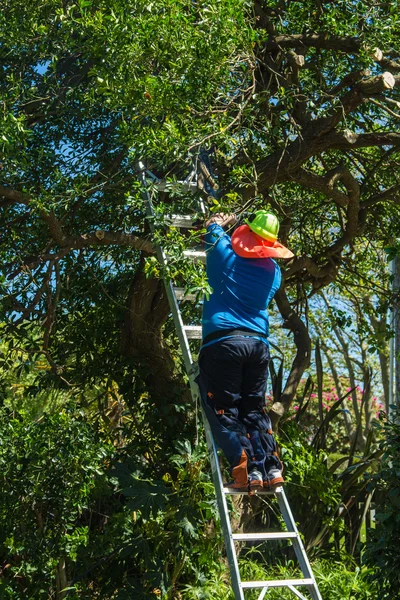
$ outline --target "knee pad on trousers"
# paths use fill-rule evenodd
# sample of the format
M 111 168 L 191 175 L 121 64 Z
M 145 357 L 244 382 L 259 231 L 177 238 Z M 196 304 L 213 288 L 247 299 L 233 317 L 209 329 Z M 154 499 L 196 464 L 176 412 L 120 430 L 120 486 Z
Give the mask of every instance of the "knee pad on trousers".
M 268 415 L 264 412 L 252 412 L 247 414 L 243 419 L 249 433 L 255 451 L 257 448 L 257 455 L 263 453 L 265 457 L 265 464 L 266 468 L 275 467 L 282 470 L 282 464 L 278 456 L 276 440 L 273 434 L 271 421 Z
M 201 399 L 202 405 L 212 432 L 216 444 L 220 447 L 229 463 L 232 472 L 237 467 L 241 465 L 243 472 L 247 472 L 247 460 L 251 457 L 252 453 L 251 445 L 247 435 L 246 428 L 237 418 L 238 409 L 219 409 L 214 402 L 210 402 L 203 387 L 200 384 Z

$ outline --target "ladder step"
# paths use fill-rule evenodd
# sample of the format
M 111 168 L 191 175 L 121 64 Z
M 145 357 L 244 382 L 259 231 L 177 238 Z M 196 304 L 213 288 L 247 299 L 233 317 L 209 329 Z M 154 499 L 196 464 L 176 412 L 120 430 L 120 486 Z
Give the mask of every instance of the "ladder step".
M 197 228 L 199 223 L 202 223 L 196 216 L 190 215 L 172 215 L 166 217 L 166 221 L 169 225 L 173 227 L 184 228 Z
M 196 295 L 191 293 L 185 293 L 185 289 L 182 287 L 174 287 L 174 292 L 177 299 L 177 300 L 192 301 L 196 301 Z
M 167 182 L 164 180 L 153 180 L 152 183 L 159 191 L 163 191 L 174 190 L 179 189 L 184 192 L 187 191 L 194 193 L 198 190 L 197 183 L 191 182 L 181 181 L 171 182 Z
M 275 495 L 281 493 L 283 490 L 282 485 L 273 489 L 264 488 L 260 489 L 252 490 L 251 492 L 239 490 L 235 490 L 231 488 L 223 487 L 223 491 L 225 495 L 252 495 L 250 496 L 259 495 Z
M 188 339 L 202 339 L 202 326 L 184 326 L 183 328 L 185 332 Z
M 232 538 L 236 541 L 246 541 L 269 540 L 281 540 L 285 539 L 296 538 L 298 535 L 294 532 L 266 532 L 264 533 L 252 533 L 236 534 L 232 534 Z
M 195 262 L 201 262 L 205 264 L 206 260 L 206 253 L 207 252 L 203 251 L 185 250 L 183 253 L 184 257 L 192 260 Z
M 241 582 L 241 587 L 244 589 L 268 587 L 274 587 L 297 586 L 302 586 L 309 585 L 307 586 L 315 585 L 314 579 L 308 578 L 306 579 L 299 579 L 277 580 L 255 581 Z

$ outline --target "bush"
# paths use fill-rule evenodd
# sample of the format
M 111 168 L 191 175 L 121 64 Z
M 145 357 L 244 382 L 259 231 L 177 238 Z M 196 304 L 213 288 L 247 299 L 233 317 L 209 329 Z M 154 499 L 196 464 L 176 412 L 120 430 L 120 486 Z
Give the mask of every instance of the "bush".
M 378 600 L 377 587 L 371 585 L 369 578 L 370 573 L 366 568 L 361 569 L 355 565 L 351 557 L 347 557 L 346 565 L 342 562 L 326 560 L 319 560 L 311 565 L 323 600 Z M 284 579 L 289 579 L 303 577 L 291 561 L 274 567 L 267 565 L 262 566 L 257 562 L 247 561 L 241 565 L 241 571 L 245 580 Z M 272 588 L 267 595 L 268 600 L 293 600 L 294 594 L 286 588 Z M 247 600 L 255 600 L 259 597 L 260 589 L 245 596 Z M 300 586 L 298 591 L 306 593 L 306 588 Z M 233 596 L 228 596 L 230 600 Z
M 58 414 L 43 414 L 39 419 L 2 409 L 0 416 L 0 467 L 2 475 L 0 494 L 0 554 L 5 567 L 0 582 L 0 597 L 8 600 L 62 598 L 61 589 L 67 587 L 70 600 L 128 600 L 132 598 L 146 600 L 232 600 L 232 593 L 210 475 L 207 450 L 203 440 L 195 449 L 185 440 L 177 442 L 173 451 L 154 442 L 151 456 L 139 453 L 135 447 L 119 448 L 106 443 L 96 428 L 75 406 Z M 292 422 L 285 426 L 281 439 L 290 499 L 294 513 L 308 542 L 325 527 L 327 533 L 324 551 L 329 552 L 332 515 L 338 500 L 338 484 L 326 465 L 324 454 L 308 446 L 307 441 Z M 317 574 L 324 600 L 375 598 L 364 591 L 364 573 L 332 561 L 317 562 Z M 241 560 L 244 579 L 281 578 L 291 570 L 288 566 L 276 568 L 277 554 L 272 559 L 272 568 L 261 552 L 255 562 L 253 553 L 246 565 Z M 285 592 L 275 590 L 270 592 L 271 598 L 285 598 Z M 110 461 L 115 466 L 107 470 Z
M 295 519 L 300 525 L 300 529 L 305 538 L 306 545 L 309 549 L 317 546 L 325 552 L 331 552 L 331 537 L 334 530 L 343 529 L 343 523 L 335 518 L 341 499 L 340 490 L 341 484 L 328 467 L 326 453 L 310 446 L 306 433 L 301 431 L 293 421 L 287 421 L 282 429 L 279 440 L 281 448 L 281 457 L 285 466 L 284 472 L 287 483 L 286 489 L 288 497 Z
M 376 510 L 375 518 L 376 528 L 368 530 L 368 539 L 363 559 L 365 563 L 374 569 L 373 580 L 378 583 L 381 591 L 379 600 L 389 600 L 400 597 L 400 554 L 399 550 L 400 528 L 400 436 L 399 410 L 394 415 L 395 421 L 386 423 L 380 427 L 385 434 L 385 440 L 380 444 L 384 451 L 380 470 L 374 477 L 371 485 L 375 488 Z
M 49 589 L 64 589 L 67 580 L 66 563 L 75 561 L 79 550 L 88 543 L 89 529 L 88 521 L 82 518 L 89 505 L 90 499 L 97 486 L 104 485 L 104 469 L 112 449 L 98 438 L 92 426 L 79 414 L 73 415 L 65 410 L 59 414 L 45 414 L 37 421 L 26 420 L 21 414 L 14 414 L 3 408 L 0 417 L 0 554 L 7 567 L 3 572 L 4 577 L 0 585 L 0 598 L 49 598 Z

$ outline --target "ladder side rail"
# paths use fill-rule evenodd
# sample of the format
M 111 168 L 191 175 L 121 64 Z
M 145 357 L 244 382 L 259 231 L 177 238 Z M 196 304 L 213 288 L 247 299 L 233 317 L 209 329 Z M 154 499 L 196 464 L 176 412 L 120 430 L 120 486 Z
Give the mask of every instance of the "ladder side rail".
M 193 362 L 187 337 L 184 330 L 184 325 L 174 291 L 172 281 L 168 282 L 164 280 L 164 283 L 174 322 L 176 331 L 178 336 L 182 351 L 185 365 L 187 372 L 190 373 L 192 368 Z M 139 168 L 141 181 L 144 187 L 144 191 L 146 202 L 146 208 L 147 216 L 150 217 L 150 228 L 153 233 L 154 231 L 154 226 L 152 220 L 151 220 L 155 215 L 147 185 L 145 172 L 145 166 L 140 160 L 138 164 Z M 157 243 L 156 248 L 157 256 L 160 262 L 163 266 L 167 266 L 167 257 L 162 248 Z
M 258 598 L 258 600 L 264 600 L 266 593 L 269 591 L 267 587 L 265 587 L 261 592 Z
M 287 586 L 291 591 L 291 592 L 295 594 L 301 600 L 308 600 L 302 593 L 293 586 L 289 585 Z
M 228 560 L 231 576 L 232 586 L 236 600 L 245 600 L 244 596 L 240 583 L 240 577 L 236 553 L 232 534 L 228 507 L 223 490 L 223 486 L 216 447 L 208 423 L 206 416 L 202 409 L 202 414 L 211 465 L 213 482 L 215 489 Z M 193 367 L 193 362 L 187 337 L 184 330 L 184 325 L 179 308 L 172 283 L 164 281 L 169 302 L 179 340 L 184 357 L 185 364 L 189 377 L 190 385 L 192 394 L 195 400 L 200 396 L 198 387 L 194 380 Z M 140 160 L 139 164 L 140 176 L 145 191 L 146 201 L 146 211 L 148 216 L 153 218 L 155 215 L 147 185 L 144 165 Z M 167 258 L 162 248 L 157 244 L 156 249 L 158 258 L 162 265 L 167 265 Z M 150 227 L 153 232 L 154 227 L 150 219 Z
M 231 578 L 232 587 L 234 594 L 236 600 L 244 600 L 244 594 L 242 589 L 238 563 L 234 541 L 232 536 L 232 532 L 227 503 L 225 495 L 223 491 L 223 485 L 221 472 L 218 458 L 217 449 L 210 429 L 207 418 L 202 407 L 202 415 L 211 466 L 212 476 L 214 485 L 224 538 Z
M 282 513 L 287 529 L 296 533 L 297 537 L 292 542 L 301 570 L 305 578 L 309 578 L 313 580 L 313 584 L 309 586 L 309 592 L 313 600 L 322 600 L 319 590 L 317 585 L 303 544 L 299 533 L 293 516 L 283 488 L 280 492 L 276 494 L 280 509 Z
M 221 522 L 228 562 L 230 571 L 232 587 L 234 594 L 236 600 L 244 600 L 244 593 L 241 584 L 241 580 L 235 544 L 232 535 L 232 530 L 227 502 L 223 487 L 223 483 L 219 461 L 217 449 L 207 418 L 202 407 L 201 407 L 202 417 L 209 454 L 212 475 Z M 206 215 L 206 206 L 204 200 L 200 198 L 199 203 L 200 212 Z
M 184 325 L 178 303 L 174 291 L 172 282 L 164 281 L 166 291 L 172 314 L 174 321 L 175 327 L 182 351 L 185 365 L 187 373 L 190 374 L 193 366 L 193 361 L 187 336 L 184 329 Z

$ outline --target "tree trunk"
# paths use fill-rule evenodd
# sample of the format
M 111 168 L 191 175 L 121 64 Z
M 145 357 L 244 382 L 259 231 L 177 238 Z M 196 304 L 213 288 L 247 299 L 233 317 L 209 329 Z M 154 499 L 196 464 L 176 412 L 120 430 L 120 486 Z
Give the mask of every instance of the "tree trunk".
M 356 381 L 355 376 L 353 365 L 349 352 L 349 348 L 342 335 L 338 328 L 339 327 L 334 327 L 334 331 L 337 338 L 342 348 L 344 358 L 345 362 L 348 372 L 349 376 L 350 386 L 353 390 L 351 393 L 352 403 L 356 421 L 360 418 L 360 412 L 357 399 L 356 385 Z
M 369 319 L 375 335 L 380 342 L 378 348 L 380 366 L 383 390 L 384 390 L 384 404 L 387 415 L 389 413 L 390 391 L 389 346 L 385 340 L 385 336 L 387 325 L 387 314 L 385 314 L 379 319 L 375 316 L 372 304 L 369 299 L 364 297 L 362 300 L 370 305 L 371 309 L 368 313 Z
M 56 567 L 56 596 L 57 600 L 62 600 L 66 597 L 68 592 L 63 590 L 65 590 L 68 588 L 68 583 L 66 571 L 65 557 L 61 557 Z
M 275 401 L 272 406 L 269 413 L 273 427 L 277 427 L 282 416 L 288 412 L 305 369 L 310 365 L 311 343 L 307 328 L 299 316 L 292 310 L 284 288 L 284 283 L 282 280 L 282 284 L 275 297 L 278 308 L 284 320 L 283 327 L 288 329 L 293 332 L 297 351 L 292 366 L 279 402 Z
M 383 351 L 379 351 L 379 357 L 381 374 L 382 382 L 384 393 L 384 401 L 385 411 L 387 415 L 389 411 L 389 402 L 390 392 L 389 394 L 390 384 L 389 365 L 390 363 L 388 353 Z
M 393 279 L 392 288 L 394 296 L 393 303 L 393 327 L 394 331 L 393 350 L 394 355 L 393 358 L 393 364 L 394 394 L 393 403 L 400 409 L 400 256 L 395 256 L 393 263 Z M 393 382 L 390 383 L 393 387 Z
M 174 407 L 178 404 L 187 404 L 189 410 L 192 403 L 190 391 L 182 376 L 177 370 L 171 353 L 163 338 L 162 328 L 170 312 L 168 301 L 163 282 L 154 278 L 147 278 L 142 269 L 143 259 L 132 281 L 128 296 L 126 314 L 121 336 L 121 346 L 123 354 L 133 359 L 136 374 L 143 383 L 143 392 L 147 392 L 149 396 L 149 404 L 154 404 L 162 418 L 169 406 L 169 427 L 165 432 L 171 436 L 176 435 L 177 429 L 187 423 L 186 411 L 175 411 Z
M 340 379 L 333 360 L 328 348 L 326 344 L 321 340 L 321 347 L 323 350 L 327 359 L 332 375 L 334 381 L 337 394 L 337 397 L 340 398 L 343 396 L 343 391 L 340 383 Z M 355 432 L 352 425 L 352 420 L 350 412 L 348 409 L 348 407 L 346 399 L 342 401 L 343 411 L 343 416 L 346 430 L 349 440 L 352 441 Z
M 361 344 L 361 357 L 362 359 L 360 365 L 362 373 L 363 379 L 363 404 L 365 420 L 364 436 L 366 437 L 369 429 L 370 429 L 373 413 L 372 396 L 371 383 L 372 373 L 372 369 L 368 363 L 367 350 L 366 345 L 363 341 Z

